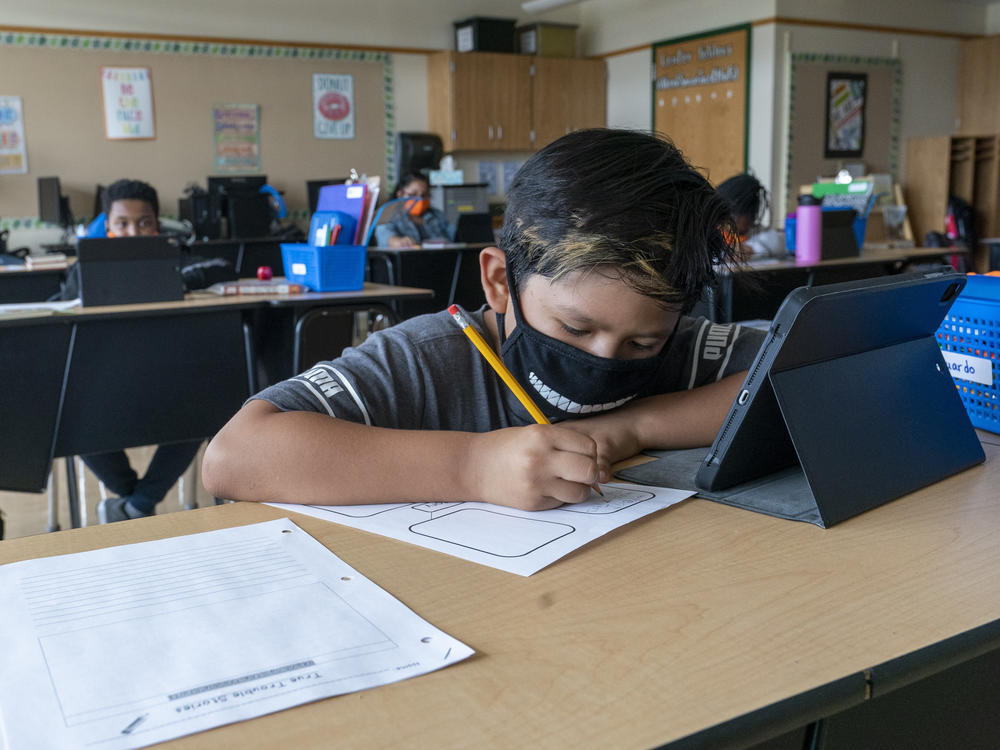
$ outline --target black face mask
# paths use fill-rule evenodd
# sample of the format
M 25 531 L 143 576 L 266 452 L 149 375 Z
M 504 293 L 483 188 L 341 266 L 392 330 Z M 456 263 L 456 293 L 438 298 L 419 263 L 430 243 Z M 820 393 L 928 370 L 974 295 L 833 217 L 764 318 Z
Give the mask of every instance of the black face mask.
M 508 284 L 512 300 L 516 326 L 509 338 L 505 337 L 504 314 L 496 313 L 501 344 L 501 358 L 517 380 L 522 384 L 545 415 L 552 421 L 584 417 L 601 413 L 621 406 L 639 395 L 658 371 L 668 350 L 669 340 L 657 355 L 641 359 L 620 359 L 599 357 L 548 336 L 534 329 L 524 321 L 514 282 L 508 271 Z

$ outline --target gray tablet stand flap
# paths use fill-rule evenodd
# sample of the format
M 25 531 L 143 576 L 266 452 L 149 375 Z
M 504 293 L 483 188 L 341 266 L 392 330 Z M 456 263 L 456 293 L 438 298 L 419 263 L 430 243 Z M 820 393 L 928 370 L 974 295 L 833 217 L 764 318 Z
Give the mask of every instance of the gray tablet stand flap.
M 934 339 L 926 337 L 859 354 L 769 374 L 771 383 L 802 468 L 796 466 L 718 492 L 698 491 L 701 497 L 783 518 L 810 522 L 825 528 L 984 461 L 984 453 Z M 684 489 L 695 489 L 694 477 L 707 449 L 653 452 L 658 460 L 624 469 L 616 475 L 628 481 Z

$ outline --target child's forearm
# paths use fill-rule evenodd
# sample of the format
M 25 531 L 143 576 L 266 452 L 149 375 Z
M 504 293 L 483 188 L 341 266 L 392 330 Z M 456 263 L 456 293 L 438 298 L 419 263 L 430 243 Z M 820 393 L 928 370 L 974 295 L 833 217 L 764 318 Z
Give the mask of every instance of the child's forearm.
M 634 405 L 634 425 L 640 449 L 674 449 L 707 446 L 713 442 L 745 377 L 745 371 L 727 377 L 720 381 L 690 390 L 671 393 L 644 399 Z
M 214 438 L 206 451 L 202 474 L 205 487 L 215 496 L 229 499 L 335 505 L 400 501 L 471 500 L 476 489 L 469 486 L 470 474 L 462 457 L 474 435 L 456 432 L 420 432 L 374 428 L 334 419 L 312 412 L 281 412 L 266 402 L 255 401 L 246 405 Z

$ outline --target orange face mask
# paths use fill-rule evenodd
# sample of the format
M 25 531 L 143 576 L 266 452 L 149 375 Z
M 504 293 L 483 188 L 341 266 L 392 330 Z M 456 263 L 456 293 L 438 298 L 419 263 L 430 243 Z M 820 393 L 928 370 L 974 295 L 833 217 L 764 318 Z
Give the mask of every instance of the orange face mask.
M 409 207 L 408 211 L 410 215 L 419 217 L 425 213 L 429 207 L 429 200 L 426 198 L 420 198 L 412 201 Z

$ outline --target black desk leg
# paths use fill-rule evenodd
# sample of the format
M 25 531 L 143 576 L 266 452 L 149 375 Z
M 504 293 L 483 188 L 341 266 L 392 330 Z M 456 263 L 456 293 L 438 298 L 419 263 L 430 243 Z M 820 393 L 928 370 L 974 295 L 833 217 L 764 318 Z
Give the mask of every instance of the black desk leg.
M 253 332 L 251 324 L 245 319 L 242 324 L 244 341 L 244 349 L 248 378 L 248 386 L 249 392 L 252 396 L 258 392 L 256 367 L 257 365 L 253 339 Z
M 72 528 L 81 528 L 81 516 L 80 512 L 76 471 L 76 464 L 74 456 L 67 456 L 65 459 L 66 466 L 67 486 L 67 493 L 69 505 L 70 524 Z
M 463 254 L 461 250 L 457 250 L 456 253 L 456 261 L 451 284 L 449 296 L 447 303 L 447 307 L 449 307 L 456 302 L 455 301 L 463 259 Z

